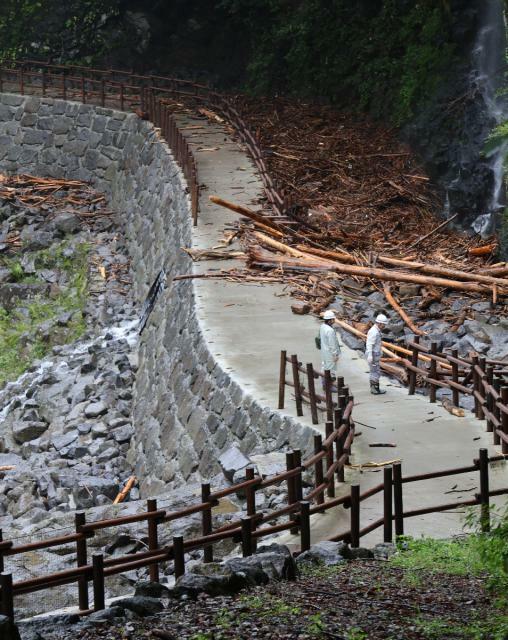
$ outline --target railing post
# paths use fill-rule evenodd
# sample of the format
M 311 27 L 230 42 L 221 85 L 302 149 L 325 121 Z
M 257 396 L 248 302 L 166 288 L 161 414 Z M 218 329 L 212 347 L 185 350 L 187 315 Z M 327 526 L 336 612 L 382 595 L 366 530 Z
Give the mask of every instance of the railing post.
M 314 381 L 314 371 L 312 363 L 307 363 L 306 367 L 307 375 L 308 389 L 311 412 L 312 424 L 317 424 L 319 423 L 317 407 L 316 398 L 315 386 Z
M 78 595 L 79 609 L 82 611 L 89 609 L 88 584 L 88 580 L 86 574 L 78 578 Z M 77 566 L 79 567 L 87 565 L 87 540 L 85 536 L 84 538 L 76 541 L 76 552 Z M 77 512 L 75 515 L 75 529 L 76 533 L 81 533 L 82 527 L 86 521 L 86 517 L 85 512 Z
M 324 477 L 323 470 L 323 458 L 321 458 L 315 462 L 315 488 L 323 484 Z M 318 434 L 314 436 L 314 454 L 319 454 L 322 450 L 322 436 Z M 324 490 L 316 496 L 316 504 L 323 504 L 325 500 L 324 497 Z
M 433 342 L 432 341 L 430 353 L 431 355 L 431 360 L 429 370 L 429 377 L 434 380 L 438 379 L 437 378 L 437 363 L 433 356 L 437 355 L 437 343 Z M 429 395 L 429 400 L 432 404 L 436 402 L 436 395 L 437 387 L 434 382 L 430 382 Z
M 5 571 L 4 560 L 4 555 L 2 550 L 0 548 L 0 574 L 4 572 Z M 0 543 L 3 542 L 3 532 L 1 528 L 0 531 Z
M 479 419 L 480 411 L 480 402 L 476 395 L 477 392 L 479 392 L 479 377 L 476 369 L 476 365 L 478 365 L 478 356 L 473 356 L 472 359 L 473 381 L 473 394 L 475 411 L 475 415 L 477 419 Z
M 281 350 L 280 359 L 279 387 L 279 392 L 278 409 L 284 409 L 285 401 L 286 372 L 287 357 L 287 353 L 285 350 Z
M 360 487 L 357 483 L 351 486 L 350 501 L 351 501 L 350 508 L 350 541 L 351 547 L 359 548 L 360 536 Z
M 185 566 L 184 545 L 183 536 L 173 536 L 173 546 L 174 568 L 175 578 L 178 578 L 185 574 Z
M 403 490 L 402 473 L 401 462 L 393 464 L 393 484 L 394 508 L 395 537 L 398 537 L 404 535 L 403 497 Z
M 494 416 L 497 420 L 497 424 L 494 424 L 493 433 L 493 443 L 496 447 L 501 444 L 501 438 L 498 431 L 502 430 L 502 413 L 500 409 L 500 406 L 498 401 L 492 397 L 492 409 Z M 499 378 L 495 378 L 493 381 L 494 388 L 497 393 L 497 397 L 500 401 L 501 387 L 501 381 Z
M 150 551 L 158 549 L 158 523 L 156 518 L 148 518 L 148 548 Z M 157 562 L 149 565 L 149 577 L 151 582 L 159 582 L 159 567 Z M 147 512 L 152 512 L 157 511 L 157 499 L 147 499 Z
M 339 408 L 334 411 L 334 422 L 335 430 L 338 431 L 342 425 L 343 419 L 343 409 L 341 404 L 341 400 L 342 396 L 339 396 Z M 343 446 L 345 437 L 347 437 L 347 432 L 344 437 L 337 437 L 335 443 L 336 447 L 336 460 L 340 460 L 344 452 L 344 448 Z M 345 474 L 343 465 L 342 467 L 338 468 L 336 473 L 338 482 L 344 482 Z
M 384 467 L 383 471 L 384 473 L 383 503 L 384 507 L 383 511 L 384 525 L 384 542 L 392 542 L 393 536 L 393 529 L 392 525 L 393 515 L 392 490 L 392 467 Z
M 300 473 L 295 476 L 295 501 L 302 501 L 302 493 L 303 489 L 302 484 L 302 467 L 301 469 L 302 461 L 301 450 L 295 449 L 293 453 L 294 468 L 300 468 Z
M 493 385 L 493 377 L 494 379 L 493 371 L 494 369 L 492 365 L 486 365 L 486 381 L 489 387 L 486 391 L 486 399 L 485 403 L 489 416 L 493 413 L 493 398 L 490 387 L 494 386 Z M 487 417 L 486 426 L 486 431 L 490 433 L 494 431 L 494 425 L 490 417 Z
M 334 458 L 334 447 L 333 442 L 327 446 L 326 450 L 327 468 L 327 472 L 333 466 Z M 327 493 L 328 497 L 335 497 L 335 484 L 333 475 L 329 482 L 327 489 Z M 325 422 L 325 434 L 326 440 L 333 432 L 333 422 Z
M 202 535 L 205 536 L 212 534 L 212 507 L 210 503 L 208 508 L 202 511 Z M 201 500 L 203 504 L 209 503 L 211 491 L 209 483 L 201 483 Z M 213 562 L 213 548 L 210 546 L 204 546 L 204 552 L 203 561 L 206 563 Z
M 483 385 L 483 379 L 485 375 L 485 368 L 486 358 L 483 356 L 479 356 L 478 360 L 478 364 L 483 374 L 478 375 L 478 391 L 480 392 L 480 396 L 484 399 L 483 402 L 479 400 L 479 413 L 478 417 L 481 421 L 485 419 L 485 415 L 483 409 L 483 404 L 485 401 L 484 388 Z
M 333 421 L 333 386 L 332 382 L 331 373 L 329 370 L 324 370 L 324 382 L 325 398 L 327 417 L 327 421 Z
M 13 622 L 14 620 L 14 603 L 13 584 L 12 573 L 1 572 L 0 576 L 1 598 L 1 613 Z
M 501 419 L 501 429 L 504 435 L 508 437 L 508 414 L 504 411 L 500 411 Z M 506 409 L 508 406 L 508 387 L 505 386 L 501 388 L 501 401 Z M 507 456 L 508 452 L 508 442 L 503 438 L 501 443 L 502 449 L 502 453 Z
M 301 552 L 306 551 L 310 549 L 311 543 L 310 516 L 310 503 L 307 501 L 300 501 L 300 530 Z
M 94 611 L 104 610 L 105 606 L 105 598 L 104 575 L 104 563 L 103 554 L 97 553 L 92 555 L 93 595 L 94 593 Z
M 63 100 L 66 100 L 67 99 L 67 95 L 66 76 L 66 72 L 64 68 L 62 71 L 62 96 Z
M 490 532 L 489 493 L 489 463 L 488 450 L 483 448 L 479 450 L 479 463 L 480 485 L 481 524 L 482 532 Z
M 452 362 L 451 367 L 452 365 L 452 381 L 457 384 L 459 383 L 459 368 L 458 363 Z M 452 402 L 455 407 L 459 407 L 460 401 L 460 393 L 458 389 L 452 387 Z M 452 353 L 452 358 L 458 358 L 458 350 L 453 348 Z
M 409 374 L 409 387 L 408 391 L 409 395 L 414 395 L 416 388 L 416 382 L 417 376 L 416 372 L 411 370 Z M 418 354 L 419 356 L 418 350 L 413 344 L 411 347 L 411 362 L 412 366 L 417 367 L 418 365 Z M 414 336 L 413 342 L 417 344 L 419 343 L 419 336 Z
M 255 515 L 256 515 L 256 485 L 252 485 L 246 488 L 246 498 L 247 514 L 251 519 L 252 527 L 252 531 L 255 531 L 256 527 Z M 246 467 L 246 480 L 253 480 L 255 476 L 255 471 L 254 467 Z M 256 540 L 254 537 L 253 542 L 253 549 L 256 550 Z
M 297 355 L 292 355 L 291 358 L 295 399 L 296 406 L 297 416 L 303 416 L 302 399 L 299 374 L 299 367 Z
M 245 517 L 241 519 L 242 552 L 243 557 L 248 557 L 253 554 L 252 535 L 252 519 L 249 517 Z

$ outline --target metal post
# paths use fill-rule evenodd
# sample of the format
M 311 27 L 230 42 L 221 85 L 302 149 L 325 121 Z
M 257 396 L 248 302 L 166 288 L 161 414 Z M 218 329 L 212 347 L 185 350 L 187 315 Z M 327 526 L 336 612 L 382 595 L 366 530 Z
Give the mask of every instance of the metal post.
M 321 458 L 315 462 L 315 488 L 323 484 L 324 475 L 323 472 L 323 458 Z M 322 450 L 322 436 L 318 434 L 314 436 L 314 454 L 320 453 Z M 323 504 L 325 500 L 324 499 L 324 492 L 322 491 L 317 495 L 315 499 L 317 504 Z
M 158 549 L 158 523 L 156 518 L 148 518 L 148 548 L 150 551 Z M 157 562 L 149 565 L 149 577 L 151 582 L 159 582 L 159 567 Z M 152 512 L 157 511 L 157 499 L 147 499 L 147 512 Z
M 212 507 L 210 503 L 208 508 L 202 511 L 202 535 L 205 536 L 212 534 Z M 203 504 L 209 503 L 211 491 L 209 483 L 201 483 L 201 500 Z M 213 548 L 210 546 L 204 546 L 204 552 L 203 561 L 206 563 L 213 562 Z
M 384 477 L 383 500 L 384 508 L 383 512 L 384 524 L 384 542 L 392 542 L 393 537 L 392 528 L 393 509 L 392 498 L 392 467 L 384 467 Z
M 89 609 L 88 584 L 88 580 L 86 575 L 78 577 L 78 595 L 79 609 L 82 611 Z M 79 567 L 87 565 L 87 542 L 85 538 L 76 541 L 76 552 L 77 566 Z M 75 515 L 75 527 L 76 533 L 81 533 L 81 529 L 86 521 L 86 516 L 84 512 L 77 512 Z
M 480 494 L 481 516 L 481 528 L 484 533 L 490 531 L 489 497 L 489 465 L 488 450 L 483 448 L 479 450 L 479 462 L 480 484 Z
M 103 554 L 97 553 L 92 555 L 93 595 L 94 593 L 94 611 L 97 611 L 105 609 L 105 599 L 104 576 L 104 563 Z
M 173 536 L 173 545 L 174 567 L 175 578 L 178 578 L 185 574 L 185 566 L 184 547 L 183 536 Z
M 394 463 L 393 468 L 393 485 L 394 503 L 395 535 L 396 537 L 404 535 L 403 499 L 403 487 L 401 463 Z
M 284 409 L 285 401 L 286 372 L 287 354 L 286 350 L 281 350 L 280 359 L 279 387 L 279 394 L 278 409 Z
M 350 501 L 351 499 L 350 510 L 350 535 L 351 539 L 350 541 L 351 547 L 359 547 L 360 535 L 360 486 L 356 484 L 351 486 Z
M 309 397 L 311 412 L 312 424 L 317 424 L 319 423 L 317 407 L 315 387 L 314 380 L 314 371 L 312 363 L 307 363 L 306 367 L 307 375 L 308 389 Z
M 306 551 L 310 549 L 311 543 L 310 516 L 310 503 L 307 501 L 300 501 L 300 530 L 301 552 Z

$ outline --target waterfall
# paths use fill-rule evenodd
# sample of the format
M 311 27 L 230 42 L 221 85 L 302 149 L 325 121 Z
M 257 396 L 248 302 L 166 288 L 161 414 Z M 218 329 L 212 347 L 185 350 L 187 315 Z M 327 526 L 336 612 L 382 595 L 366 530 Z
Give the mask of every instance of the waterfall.
M 504 5 L 504 0 L 482 0 L 482 11 L 477 41 L 473 52 L 474 74 L 473 83 L 481 93 L 493 122 L 500 124 L 508 119 L 508 98 L 500 92 L 504 85 L 506 38 L 506 27 Z M 508 142 L 503 142 L 488 151 L 487 156 L 494 179 L 491 196 L 487 208 L 487 214 L 496 214 L 504 208 L 504 160 L 508 147 Z

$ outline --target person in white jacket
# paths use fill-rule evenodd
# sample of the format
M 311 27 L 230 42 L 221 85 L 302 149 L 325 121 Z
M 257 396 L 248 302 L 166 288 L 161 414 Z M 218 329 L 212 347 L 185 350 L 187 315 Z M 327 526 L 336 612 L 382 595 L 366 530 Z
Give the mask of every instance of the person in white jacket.
M 369 330 L 367 334 L 366 345 L 366 357 L 370 367 L 370 389 L 372 394 L 377 395 L 387 393 L 379 388 L 380 370 L 380 364 L 382 345 L 382 339 L 381 332 L 388 322 L 388 318 L 383 314 L 379 314 L 376 318 L 374 325 Z
M 339 341 L 336 332 L 333 328 L 333 324 L 335 320 L 335 314 L 331 311 L 326 311 L 323 315 L 323 322 L 320 328 L 320 336 L 322 367 L 323 372 L 327 370 L 331 372 L 332 378 L 336 378 L 336 369 L 341 351 Z

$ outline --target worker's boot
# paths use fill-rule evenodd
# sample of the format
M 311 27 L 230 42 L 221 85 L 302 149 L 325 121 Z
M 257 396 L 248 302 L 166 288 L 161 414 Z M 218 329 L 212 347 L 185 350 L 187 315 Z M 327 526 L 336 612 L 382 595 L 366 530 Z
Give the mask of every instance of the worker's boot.
M 381 395 L 386 393 L 386 391 L 385 390 L 381 390 L 379 386 L 379 382 L 375 382 L 371 381 L 370 386 L 371 394 L 376 395 Z

